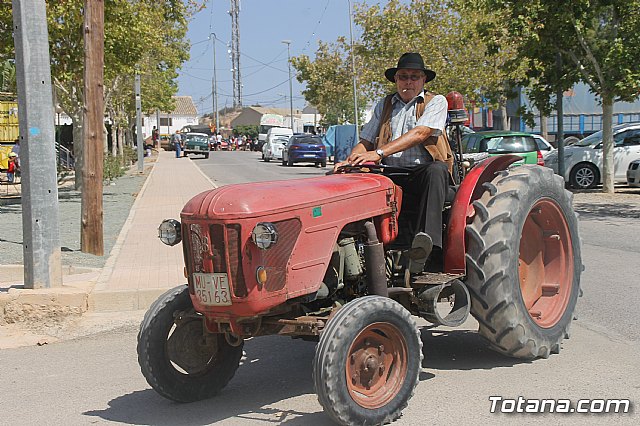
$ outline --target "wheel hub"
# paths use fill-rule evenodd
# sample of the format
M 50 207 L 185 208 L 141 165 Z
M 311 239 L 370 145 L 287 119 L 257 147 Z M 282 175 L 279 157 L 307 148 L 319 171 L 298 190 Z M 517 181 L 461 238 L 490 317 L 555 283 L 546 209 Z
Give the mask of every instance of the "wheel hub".
M 407 373 L 407 347 L 404 337 L 395 326 L 385 323 L 374 323 L 362 330 L 349 348 L 346 369 L 347 386 L 350 394 L 354 401 L 364 408 L 371 409 L 382 407 L 395 397 L 401 388 Z
M 218 351 L 217 337 L 213 335 L 206 335 L 203 331 L 203 324 L 202 320 L 196 319 L 178 322 L 167 340 L 167 353 L 170 361 L 182 369 L 188 374 L 196 374 L 204 372 L 211 363 Z
M 518 268 L 522 298 L 530 316 L 536 324 L 544 328 L 549 328 L 558 323 L 565 311 L 568 304 L 573 284 L 574 273 L 573 266 L 573 251 L 569 228 L 563 213 L 558 205 L 550 199 L 542 199 L 537 202 L 527 216 L 522 232 L 519 249 L 519 263 Z

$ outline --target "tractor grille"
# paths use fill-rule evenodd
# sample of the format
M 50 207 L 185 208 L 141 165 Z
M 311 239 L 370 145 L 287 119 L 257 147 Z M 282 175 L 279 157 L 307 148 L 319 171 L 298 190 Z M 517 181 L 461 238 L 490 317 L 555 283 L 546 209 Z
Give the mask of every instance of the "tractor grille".
M 260 251 L 261 255 L 260 263 L 267 271 L 267 281 L 265 285 L 266 291 L 277 291 L 283 289 L 286 283 L 286 279 L 287 265 L 301 229 L 301 223 L 297 218 L 279 222 L 274 222 L 278 232 L 278 242 L 270 249 Z
M 230 279 L 233 286 L 233 290 L 236 297 L 246 297 L 248 293 L 243 273 L 241 242 L 241 229 L 240 225 L 232 224 L 227 226 L 227 234 L 228 242 L 227 251 L 229 259 L 230 274 Z

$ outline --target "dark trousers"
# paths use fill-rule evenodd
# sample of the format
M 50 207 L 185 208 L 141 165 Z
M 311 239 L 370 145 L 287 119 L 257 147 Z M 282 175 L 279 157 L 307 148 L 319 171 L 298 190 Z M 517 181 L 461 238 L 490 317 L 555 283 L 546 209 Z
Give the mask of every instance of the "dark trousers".
M 413 221 L 411 228 L 416 232 L 424 232 L 430 236 L 434 246 L 442 248 L 443 212 L 444 204 L 450 181 L 450 177 L 447 166 L 444 162 L 437 161 L 413 167 L 409 175 L 388 176 L 403 190 L 403 200 L 400 215 L 400 221 L 404 220 L 403 213 L 415 212 L 415 216 L 409 219 Z

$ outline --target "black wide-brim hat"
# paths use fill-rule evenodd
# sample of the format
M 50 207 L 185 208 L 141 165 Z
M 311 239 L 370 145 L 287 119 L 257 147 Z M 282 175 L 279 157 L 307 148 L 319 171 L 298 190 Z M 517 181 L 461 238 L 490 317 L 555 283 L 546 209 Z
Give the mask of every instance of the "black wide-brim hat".
M 384 74 L 387 79 L 392 82 L 395 82 L 394 77 L 396 73 L 399 69 L 412 69 L 421 70 L 425 73 L 426 77 L 426 83 L 432 80 L 436 77 L 436 73 L 432 70 L 426 68 L 423 59 L 419 53 L 404 53 L 398 61 L 397 67 L 387 69 Z

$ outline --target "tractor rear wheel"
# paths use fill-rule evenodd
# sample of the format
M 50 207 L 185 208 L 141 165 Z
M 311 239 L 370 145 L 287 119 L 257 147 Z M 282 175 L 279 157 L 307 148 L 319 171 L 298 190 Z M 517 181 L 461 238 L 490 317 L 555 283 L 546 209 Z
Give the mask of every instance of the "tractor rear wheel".
M 237 370 L 243 351 L 243 340 L 239 341 L 237 345 L 231 346 L 222 334 L 205 333 L 203 320 L 194 314 L 187 286 L 184 285 L 166 292 L 153 303 L 144 317 L 138 336 L 138 360 L 143 374 L 148 382 L 160 395 L 178 402 L 191 402 L 209 398 L 218 393 L 230 380 Z
M 328 323 L 321 336 L 313 363 L 313 376 L 314 386 L 320 403 L 332 419 L 343 425 L 362 424 L 383 424 L 397 419 L 413 394 L 421 368 L 422 354 L 422 344 L 418 330 L 408 311 L 398 303 L 388 298 L 377 296 L 366 296 L 355 300 L 342 307 Z
M 561 342 L 568 334 L 579 292 L 580 276 L 582 269 L 577 217 L 572 208 L 572 194 L 564 189 L 562 178 L 553 174 L 552 169 L 536 166 L 523 166 L 498 173 L 493 181 L 484 184 L 486 192 L 474 203 L 475 215 L 472 225 L 467 226 L 467 264 L 468 276 L 466 282 L 472 297 L 471 312 L 479 322 L 479 333 L 489 340 L 495 350 L 511 357 L 531 359 L 559 352 Z

